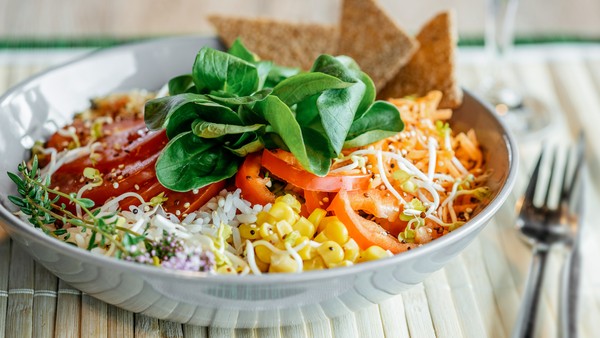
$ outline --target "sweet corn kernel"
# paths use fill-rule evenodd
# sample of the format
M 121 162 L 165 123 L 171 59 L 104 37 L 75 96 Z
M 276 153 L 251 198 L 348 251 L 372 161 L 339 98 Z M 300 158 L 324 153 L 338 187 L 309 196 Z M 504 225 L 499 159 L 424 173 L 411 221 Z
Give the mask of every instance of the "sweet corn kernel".
M 275 247 L 281 250 L 286 250 L 285 243 L 284 241 L 279 241 L 274 244 Z
M 296 230 L 303 236 L 305 236 L 311 238 L 314 236 L 316 229 L 315 225 L 306 218 L 304 217 L 300 217 L 300 218 L 293 226 L 294 230 Z
M 291 206 L 283 202 L 275 202 L 269 211 L 269 214 L 279 221 L 284 220 L 291 224 L 295 224 L 297 215 L 294 211 Z
M 289 234 L 293 231 L 291 224 L 284 220 L 281 221 L 278 221 L 275 226 L 275 228 L 279 236 L 283 239 Z
M 257 245 L 259 246 L 255 246 L 255 253 L 257 258 L 261 261 L 265 263 L 271 263 L 271 259 L 273 255 L 272 251 L 266 247 L 262 245 Z
M 328 266 L 330 268 L 345 267 L 354 265 L 354 263 L 348 260 L 344 260 L 339 263 L 335 263 Z
M 238 227 L 241 237 L 247 239 L 256 239 L 261 237 L 260 233 L 259 232 L 259 228 L 254 225 L 246 224 L 242 224 Z
M 342 245 L 348 241 L 349 237 L 348 231 L 344 224 L 335 217 L 335 220 L 330 221 L 326 226 L 323 231 L 326 237 L 336 242 L 341 245 Z
M 359 255 L 360 248 L 359 247 L 355 240 L 351 238 L 345 243 L 342 247 L 344 251 L 344 259 L 349 261 L 354 262 L 356 261 Z
M 317 228 L 317 232 L 322 232 L 330 223 L 335 222 L 340 222 L 337 216 L 327 216 L 322 219 Z
M 290 232 L 289 234 L 285 235 L 285 238 L 283 238 L 283 242 L 293 246 L 295 245 L 297 240 L 301 237 L 301 234 L 297 231 L 293 230 L 295 231 Z
M 329 267 L 334 264 L 340 263 L 344 258 L 344 252 L 340 245 L 333 241 L 327 241 L 317 248 L 317 251 L 322 258 L 327 266 Z
M 261 226 L 266 222 L 266 223 L 275 224 L 277 221 L 277 219 L 267 212 L 265 211 L 260 211 L 257 215 L 256 225 Z
M 271 272 L 286 272 L 284 273 L 296 272 L 298 267 L 296 261 L 288 254 L 285 253 L 281 254 L 274 254 L 271 258 L 271 263 L 268 271 Z
M 270 265 L 268 265 L 270 264 L 262 261 L 263 260 L 257 259 L 256 260 L 256 264 L 260 271 L 263 272 L 263 273 L 268 271 Z
M 307 245 L 298 251 L 299 256 L 301 257 L 303 261 L 307 261 L 313 259 L 316 255 L 316 249 L 310 246 L 311 245 Z
M 319 270 L 325 269 L 327 267 L 326 266 L 321 256 L 318 256 L 318 255 L 313 258 L 309 260 L 304 262 L 304 266 L 303 267 L 304 271 Z
M 287 204 L 297 213 L 299 213 L 301 208 L 301 204 L 294 196 L 290 194 L 285 194 L 287 195 L 280 196 L 276 198 L 275 202 L 283 202 Z
M 314 240 L 317 242 L 322 243 L 323 243 L 329 240 L 326 235 L 322 232 L 316 236 Z
M 307 244 L 300 250 L 298 252 L 299 255 L 304 261 L 312 259 L 315 255 L 315 248 L 314 248 L 309 244 Z M 297 239 L 295 245 L 299 245 L 306 241 L 310 241 L 308 237 L 302 236 Z
M 362 262 L 375 260 L 390 256 L 389 255 L 388 252 L 382 248 L 378 246 L 371 246 L 362 252 L 357 259 L 357 262 Z
M 310 242 L 310 239 L 309 237 L 300 235 L 296 240 L 294 244 L 293 242 L 293 246 L 296 246 L 301 244 L 306 241 L 309 242 Z M 306 243 L 308 244 L 305 246 L 310 246 L 310 243 Z
M 326 210 L 319 208 L 317 208 L 309 215 L 308 220 L 310 222 L 317 228 L 324 217 L 326 216 L 327 212 Z
M 267 240 L 271 239 L 274 234 L 276 236 L 273 225 L 270 223 L 265 222 L 265 223 L 262 224 L 259 229 L 259 233 L 262 238 Z

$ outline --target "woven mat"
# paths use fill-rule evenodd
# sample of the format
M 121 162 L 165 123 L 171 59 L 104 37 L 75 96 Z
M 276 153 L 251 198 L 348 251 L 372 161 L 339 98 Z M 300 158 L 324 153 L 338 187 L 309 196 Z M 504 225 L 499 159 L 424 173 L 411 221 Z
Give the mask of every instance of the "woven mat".
M 583 238 L 583 266 L 580 328 L 582 337 L 598 336 L 597 321 L 600 316 L 600 273 L 595 262 L 600 253 L 600 229 L 593 220 L 600 219 L 599 196 L 600 133 L 596 131 L 600 123 L 600 46 L 537 46 L 516 50 L 517 61 L 505 73 L 548 104 L 555 114 L 555 123 L 547 133 L 519 140 L 521 164 L 517 188 L 506 204 L 480 235 L 459 257 L 415 287 L 380 304 L 347 316 L 300 326 L 262 329 L 235 330 L 192 326 L 163 321 L 125 311 L 97 300 L 70 287 L 37 264 L 17 246 L 0 229 L 0 337 L 234 337 L 383 337 L 413 336 L 418 337 L 505 337 L 509 335 L 517 314 L 531 253 L 530 248 L 521 241 L 513 228 L 516 197 L 526 182 L 533 155 L 537 153 L 542 139 L 554 140 L 571 138 L 581 129 L 586 130 L 590 148 L 590 183 L 586 198 L 587 202 L 586 227 Z M 50 51 L 20 52 L 2 51 L 0 55 L 0 92 L 22 79 L 54 63 L 67 59 L 80 52 Z M 542 337 L 557 337 L 558 274 L 562 266 L 564 252 L 559 248 L 553 252 L 545 281 L 540 316 Z M 459 78 L 466 88 L 475 88 L 486 72 L 481 49 L 461 49 L 460 54 Z

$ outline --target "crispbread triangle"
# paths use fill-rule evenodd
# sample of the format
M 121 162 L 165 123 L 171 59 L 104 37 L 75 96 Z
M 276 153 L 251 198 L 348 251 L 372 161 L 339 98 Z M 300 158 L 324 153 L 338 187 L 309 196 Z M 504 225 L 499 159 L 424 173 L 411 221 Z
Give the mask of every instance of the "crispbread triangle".
M 444 94 L 439 108 L 455 108 L 462 103 L 462 91 L 457 82 L 455 72 L 455 48 L 457 40 L 456 28 L 454 22 L 455 18 L 454 11 L 445 11 L 437 15 L 424 25 L 417 37 L 420 47 L 408 64 L 401 68 L 396 75 L 378 95 L 383 99 L 413 95 L 422 96 L 433 90 L 440 90 Z
M 315 59 L 321 54 L 335 54 L 339 35 L 337 27 L 317 24 L 291 23 L 261 18 L 241 18 L 221 16 L 210 16 L 209 20 L 214 26 L 222 40 L 229 46 L 239 37 L 247 48 L 258 55 L 262 59 L 271 60 L 280 65 L 294 67 L 300 67 L 306 70 L 310 69 Z
M 416 40 L 403 31 L 377 4 L 374 0 L 344 0 L 342 6 L 340 36 L 338 54 L 347 55 L 351 57 L 358 63 L 362 70 L 372 78 L 377 89 L 381 89 L 394 75 L 401 67 L 407 63 L 418 47 Z

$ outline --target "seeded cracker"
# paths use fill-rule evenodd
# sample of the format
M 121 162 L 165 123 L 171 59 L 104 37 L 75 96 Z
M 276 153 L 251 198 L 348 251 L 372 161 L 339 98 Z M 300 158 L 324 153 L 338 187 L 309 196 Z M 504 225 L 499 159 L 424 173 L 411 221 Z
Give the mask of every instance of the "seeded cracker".
M 322 54 L 335 54 L 339 36 L 337 27 L 315 24 L 283 22 L 264 18 L 240 18 L 220 16 L 210 16 L 209 20 L 217 30 L 218 34 L 228 47 L 240 36 L 244 45 L 263 59 L 271 60 L 280 65 L 294 67 L 300 67 L 306 70 L 310 69 L 315 59 Z
M 439 108 L 456 108 L 461 104 L 463 93 L 457 82 L 455 72 L 455 48 L 457 40 L 454 11 L 447 11 L 439 14 L 423 26 L 417 38 L 421 46 L 407 65 L 403 67 L 379 94 L 382 99 L 412 95 L 423 95 L 432 90 L 440 90 L 444 94 Z
M 377 89 L 381 89 L 401 67 L 407 63 L 418 47 L 418 42 L 402 30 L 377 4 L 374 0 L 344 0 L 342 7 L 340 37 L 340 42 L 337 54 L 350 56 L 358 63 L 362 70 L 372 78 Z

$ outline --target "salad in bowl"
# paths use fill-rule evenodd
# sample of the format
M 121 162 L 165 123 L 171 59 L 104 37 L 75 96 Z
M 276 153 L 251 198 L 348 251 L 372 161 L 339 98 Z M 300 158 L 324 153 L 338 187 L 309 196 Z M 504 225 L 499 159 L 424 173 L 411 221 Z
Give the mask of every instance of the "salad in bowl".
M 154 317 L 199 325 L 238 327 L 285 325 L 337 316 L 382 301 L 419 282 L 443 266 L 469 244 L 506 199 L 515 178 L 515 145 L 505 128 L 489 108 L 465 91 L 463 105 L 453 110 L 439 108 L 441 92 L 378 101 L 370 78 L 348 57 L 324 55 L 316 59 L 310 71 L 300 71 L 259 59 L 239 42 L 227 51 L 215 38 L 184 37 L 150 41 L 103 50 L 41 73 L 12 88 L 0 100 L 0 114 L 6 122 L 0 125 L 1 170 L 10 174 L 0 177 L 0 214 L 9 236 L 41 264 L 69 284 L 105 302 Z

